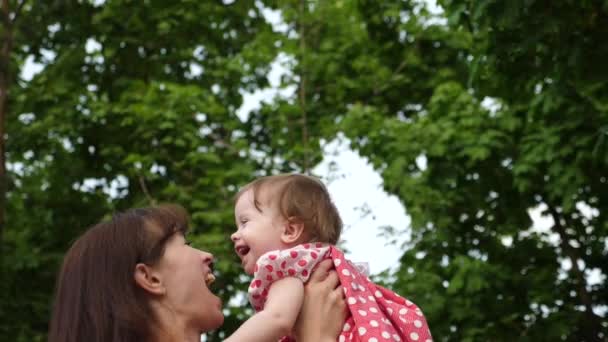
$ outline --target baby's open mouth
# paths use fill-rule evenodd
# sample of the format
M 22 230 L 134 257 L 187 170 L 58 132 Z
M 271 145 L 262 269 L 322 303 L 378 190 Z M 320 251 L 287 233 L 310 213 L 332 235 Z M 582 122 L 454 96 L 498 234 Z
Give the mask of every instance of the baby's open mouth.
M 249 247 L 245 246 L 235 247 L 237 254 L 241 257 L 242 257 L 249 253 L 250 249 Z

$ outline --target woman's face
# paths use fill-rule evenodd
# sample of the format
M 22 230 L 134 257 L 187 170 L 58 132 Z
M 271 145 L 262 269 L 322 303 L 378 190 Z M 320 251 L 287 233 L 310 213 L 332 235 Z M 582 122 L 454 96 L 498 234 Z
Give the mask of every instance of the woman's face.
M 187 325 L 192 325 L 204 332 L 218 328 L 223 323 L 224 319 L 221 300 L 209 290 L 207 282 L 212 274 L 211 264 L 213 260 L 213 255 L 189 246 L 182 234 L 176 233 L 167 241 L 163 255 L 157 266 L 157 270 L 160 274 L 166 290 L 164 298 L 166 302 L 179 317 L 185 318 Z

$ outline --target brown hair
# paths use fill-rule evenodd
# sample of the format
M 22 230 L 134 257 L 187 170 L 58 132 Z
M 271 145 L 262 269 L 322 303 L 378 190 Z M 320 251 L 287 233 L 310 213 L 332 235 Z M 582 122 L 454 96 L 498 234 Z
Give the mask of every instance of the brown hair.
M 263 197 L 267 205 L 276 205 L 284 219 L 294 217 L 303 222 L 306 231 L 309 235 L 311 242 L 321 242 L 336 244 L 339 239 L 342 228 L 342 221 L 336 207 L 332 201 L 329 193 L 323 183 L 316 178 L 300 174 L 282 174 L 270 176 L 261 177 L 246 185 L 238 192 L 235 198 L 235 202 L 248 190 L 253 190 L 254 205 L 261 212 L 261 191 L 266 191 Z
M 157 322 L 151 311 L 146 293 L 135 283 L 134 274 L 136 264 L 143 263 L 151 265 L 159 261 L 163 254 L 166 242 L 176 233 L 186 234 L 188 218 L 186 211 L 178 205 L 165 205 L 156 207 L 132 209 L 115 215 L 108 221 L 99 223 L 88 230 L 74 243 L 65 256 L 57 282 L 56 293 L 49 334 L 49 342 L 90 342 L 103 341 L 126 342 L 147 340 L 151 338 L 154 326 Z

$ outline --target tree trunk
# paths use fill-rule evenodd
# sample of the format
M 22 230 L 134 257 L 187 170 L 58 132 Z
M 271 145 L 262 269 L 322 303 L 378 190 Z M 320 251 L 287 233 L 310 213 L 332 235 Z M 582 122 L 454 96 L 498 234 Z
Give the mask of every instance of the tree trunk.
M 5 125 L 8 112 L 8 101 L 10 82 L 10 58 L 12 50 L 13 34 L 12 20 L 10 16 L 10 12 L 8 0 L 2 0 L 1 18 L 0 21 L 5 28 L 0 31 L 2 35 L 0 38 L 0 250 L 2 249 L 5 224 L 7 182 L 5 152 Z

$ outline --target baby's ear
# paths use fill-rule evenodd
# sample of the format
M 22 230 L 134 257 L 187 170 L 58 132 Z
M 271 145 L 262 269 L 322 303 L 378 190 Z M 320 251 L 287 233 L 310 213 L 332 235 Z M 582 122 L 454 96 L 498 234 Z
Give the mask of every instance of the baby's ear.
M 295 217 L 291 217 L 286 220 L 281 238 L 282 242 L 286 244 L 292 244 L 297 242 L 303 237 L 304 231 L 304 223 L 299 219 Z

